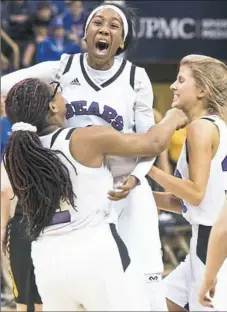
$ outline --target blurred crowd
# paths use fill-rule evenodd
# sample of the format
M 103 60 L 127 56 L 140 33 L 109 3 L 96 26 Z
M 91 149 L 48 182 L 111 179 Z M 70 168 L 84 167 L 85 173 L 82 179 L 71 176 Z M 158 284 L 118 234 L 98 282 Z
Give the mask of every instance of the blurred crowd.
M 30 0 L 24 0 L 5 1 L 1 1 L 1 27 L 16 43 L 19 47 L 20 51 L 20 67 L 25 68 L 40 62 L 51 60 L 58 60 L 63 52 L 68 54 L 79 53 L 85 49 L 85 44 L 83 40 L 83 25 L 87 15 L 93 7 L 101 1 L 55 0 L 40 1 Z M 1 52 L 9 58 L 12 52 L 8 45 L 2 40 Z M 9 72 L 13 68 L 4 69 Z

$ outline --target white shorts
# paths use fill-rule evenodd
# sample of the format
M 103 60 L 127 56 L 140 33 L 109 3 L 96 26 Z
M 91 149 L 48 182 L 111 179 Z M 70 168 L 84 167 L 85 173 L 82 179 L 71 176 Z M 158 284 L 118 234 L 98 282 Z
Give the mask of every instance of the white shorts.
M 43 303 L 43 311 L 79 311 L 83 310 L 96 311 L 122 311 L 126 310 L 130 311 L 148 311 L 149 307 L 142 288 L 142 281 L 130 262 L 126 247 L 118 235 L 113 224 L 106 224 L 91 228 L 87 228 L 80 230 L 76 230 L 58 235 L 43 236 L 35 242 L 32 243 L 32 256 L 35 269 L 36 281 Z
M 189 311 L 216 311 L 216 307 L 215 309 L 205 307 L 199 304 L 198 297 L 202 281 L 204 276 L 205 270 L 205 266 L 207 250 L 207 246 L 211 227 L 209 227 L 198 225 L 192 225 L 192 237 L 190 243 L 190 252 L 187 256 L 184 262 L 183 262 L 172 272 L 164 279 L 164 281 L 167 287 L 167 298 L 181 307 L 185 307 L 186 304 L 189 304 Z
M 152 192 L 146 178 L 141 179 L 141 185 L 138 186 L 129 194 L 127 202 L 123 200 L 123 207 L 117 225 L 117 229 L 120 235 L 126 244 L 133 261 L 136 261 L 140 265 L 141 269 L 144 274 L 155 273 L 163 273 L 163 266 L 161 246 L 159 231 L 159 225 L 158 212 Z M 121 204 L 121 200 L 115 204 L 117 205 Z

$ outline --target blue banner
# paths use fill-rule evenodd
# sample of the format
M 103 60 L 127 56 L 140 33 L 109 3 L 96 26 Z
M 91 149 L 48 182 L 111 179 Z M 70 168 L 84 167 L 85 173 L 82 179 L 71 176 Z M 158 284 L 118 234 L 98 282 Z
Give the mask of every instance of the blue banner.
M 205 54 L 214 57 L 227 61 L 227 1 L 186 1 L 180 0 L 178 1 L 127 1 L 127 5 L 136 9 L 139 21 L 137 31 L 138 38 L 136 48 L 131 53 L 129 57 L 135 61 L 144 62 L 178 62 L 184 56 L 188 54 L 195 53 Z

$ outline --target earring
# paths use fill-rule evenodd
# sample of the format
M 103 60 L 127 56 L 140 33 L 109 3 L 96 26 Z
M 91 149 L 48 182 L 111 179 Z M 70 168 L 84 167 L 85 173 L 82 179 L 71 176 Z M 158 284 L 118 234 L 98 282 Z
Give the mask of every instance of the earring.
M 122 49 L 124 49 L 124 42 L 121 42 L 120 47 Z

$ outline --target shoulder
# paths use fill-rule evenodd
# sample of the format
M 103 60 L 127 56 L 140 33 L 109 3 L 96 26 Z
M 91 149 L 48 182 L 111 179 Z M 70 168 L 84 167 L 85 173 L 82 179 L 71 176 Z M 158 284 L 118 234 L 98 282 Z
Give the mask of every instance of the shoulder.
M 187 127 L 187 134 L 198 134 L 198 136 L 200 132 L 207 132 L 205 131 L 211 132 L 216 128 L 215 124 L 211 121 L 206 119 L 199 119 L 192 121 Z
M 68 61 L 70 56 L 71 56 L 71 54 L 65 53 L 64 52 L 61 56 L 60 60 L 61 64 L 66 65 Z M 73 57 L 73 62 L 77 62 L 80 58 L 81 53 L 76 53 L 78 54 L 74 54 Z
M 130 78 L 134 80 L 134 89 L 137 93 L 140 89 L 147 89 L 152 92 L 152 87 L 151 82 L 145 69 L 145 68 L 137 66 L 129 61 L 127 61 L 128 65 L 128 66 L 130 69 L 130 74 L 132 77 Z
M 74 65 L 80 62 L 80 57 L 81 53 L 71 54 L 63 53 L 59 61 L 59 68 L 57 73 L 56 71 L 56 79 L 61 79 L 62 76 L 65 71 L 66 67 L 68 64 L 70 65 L 69 68 L 71 67 L 71 64 L 67 63 L 70 61 L 70 56 L 72 56 L 72 58 L 71 60 L 73 65 Z
M 215 134 L 216 135 L 218 131 L 218 130 L 214 123 L 206 119 L 199 119 L 191 122 L 187 127 L 187 142 L 192 142 L 193 144 L 196 143 L 200 145 L 212 142 Z

